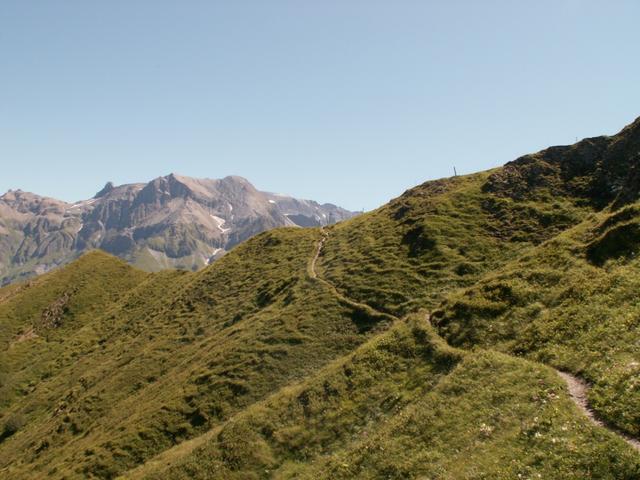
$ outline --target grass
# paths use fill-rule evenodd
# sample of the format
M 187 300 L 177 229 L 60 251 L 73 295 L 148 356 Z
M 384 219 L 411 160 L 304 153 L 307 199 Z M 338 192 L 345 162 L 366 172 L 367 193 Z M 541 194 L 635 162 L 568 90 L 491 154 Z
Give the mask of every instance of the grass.
M 80 329 L 103 309 L 120 299 L 145 278 L 145 274 L 134 270 L 126 264 L 99 252 L 94 252 L 67 267 L 21 285 L 14 285 L 1 290 L 6 296 L 0 303 L 0 318 L 3 328 L 0 332 L 0 348 L 3 352 L 0 367 L 1 382 L 0 389 L 0 405 L 4 408 L 33 389 L 41 379 L 56 375 L 65 366 L 75 361 L 66 342 L 65 332 Z M 60 328 L 50 328 L 43 320 L 43 313 L 58 300 L 65 296 L 69 298 L 62 307 L 64 311 L 60 323 Z M 83 331 L 81 341 L 94 342 L 89 332 Z
M 576 146 L 552 148 L 489 172 L 424 183 L 379 209 L 326 229 L 280 229 L 257 235 L 200 272 L 172 271 L 145 274 L 105 254 L 93 253 L 31 282 L 0 288 L 0 475 L 7 478 L 258 478 L 409 478 L 452 479 L 552 478 L 639 479 L 639 456 L 614 433 L 591 425 L 569 398 L 565 386 L 551 367 L 570 371 L 591 382 L 590 403 L 607 422 L 631 434 L 640 434 L 640 353 L 638 345 L 638 212 L 636 185 L 624 175 L 637 152 L 639 124 L 618 136 L 590 139 Z M 313 275 L 309 270 L 324 232 L 327 236 Z
M 568 200 L 561 199 L 547 203 L 520 202 L 487 194 L 482 190 L 492 172 L 425 183 L 409 191 L 378 210 L 338 224 L 330 228 L 331 241 L 326 244 L 320 264 L 320 272 L 347 295 L 381 310 L 400 316 L 424 308 L 433 309 L 447 292 L 473 284 L 484 273 L 494 269 L 565 228 L 578 222 L 585 209 Z
M 24 415 L 25 427 L 0 444 L 0 460 L 11 475 L 94 476 L 110 478 L 173 445 L 201 433 L 286 384 L 309 374 L 330 360 L 352 350 L 383 327 L 337 299 L 307 276 L 307 264 L 320 233 L 316 230 L 284 229 L 261 235 L 234 250 L 209 269 L 197 273 L 169 272 L 151 275 L 141 273 L 104 254 L 94 254 L 50 275 L 42 285 L 42 301 L 32 302 L 33 296 L 17 296 L 2 304 L 16 321 L 16 333 L 38 319 L 38 313 L 75 283 L 66 278 L 84 264 L 92 272 L 99 268 L 127 293 L 116 300 L 87 307 L 79 318 L 65 312 L 60 327 L 3 352 L 4 388 L 14 392 L 6 401 L 3 416 Z M 136 287 L 126 283 L 124 274 L 109 271 L 111 265 L 124 266 L 138 281 Z M 95 284 L 82 298 L 90 299 L 101 293 L 102 280 L 95 276 Z M 95 266 L 94 257 L 106 263 Z M 70 298 L 81 298 L 76 291 Z M 23 378 L 27 373 L 33 380 Z
M 218 478 L 222 479 L 355 478 L 460 478 L 572 478 L 631 479 L 640 474 L 640 459 L 626 444 L 613 435 L 593 427 L 577 413 L 555 372 L 531 363 L 488 351 L 468 353 L 448 347 L 426 322 L 423 315 L 414 315 L 358 348 L 354 353 L 329 365 L 310 379 L 279 392 L 233 417 L 207 436 L 206 442 L 182 456 L 169 456 L 149 468 L 134 471 L 128 478 L 163 479 Z
M 421 399 L 401 410 L 388 422 L 366 437 L 349 446 L 313 463 L 299 478 L 373 478 L 504 479 L 510 478 L 615 479 L 632 479 L 640 476 L 640 465 L 637 454 L 619 439 L 588 424 L 587 420 L 576 415 L 575 408 L 564 392 L 563 386 L 554 373 L 544 368 L 491 352 L 477 352 L 468 356 Z
M 525 256 L 488 275 L 474 286 L 449 296 L 434 315 L 440 331 L 452 344 L 465 348 L 476 346 L 489 347 L 549 364 L 578 374 L 593 384 L 590 399 L 592 405 L 607 422 L 635 436 L 640 435 L 640 347 L 637 341 L 640 330 L 640 311 L 635 292 L 640 288 L 639 262 L 635 255 L 635 237 L 615 242 L 612 248 L 606 248 L 609 232 L 619 229 L 621 220 L 627 226 L 625 218 L 636 215 L 637 205 L 632 205 L 622 211 L 594 214 L 574 228 L 535 249 Z M 594 246 L 598 248 L 597 262 L 591 258 Z

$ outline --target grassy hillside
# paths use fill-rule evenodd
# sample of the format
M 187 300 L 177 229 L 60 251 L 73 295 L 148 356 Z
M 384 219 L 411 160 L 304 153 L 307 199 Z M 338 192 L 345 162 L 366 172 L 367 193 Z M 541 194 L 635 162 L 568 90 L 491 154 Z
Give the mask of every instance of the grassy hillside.
M 590 426 L 587 420 L 576 414 L 573 404 L 568 400 L 557 375 L 546 368 L 490 352 L 467 353 L 447 346 L 434 332 L 422 315 L 414 315 L 356 350 L 353 354 L 331 364 L 309 380 L 283 390 L 237 415 L 209 434 L 205 440 L 187 452 L 179 447 L 141 469 L 132 472 L 127 478 L 163 479 L 217 478 L 224 479 L 275 478 L 280 479 L 305 478 L 589 478 L 632 479 L 640 475 L 640 458 L 615 436 Z
M 638 236 L 633 233 L 640 220 L 638 207 L 634 204 L 620 210 L 593 215 L 576 227 L 537 248 L 529 254 L 488 275 L 472 287 L 451 295 L 434 315 L 440 331 L 452 344 L 467 348 L 477 345 L 493 348 L 546 363 L 578 374 L 593 384 L 591 404 L 610 423 L 636 436 L 640 435 L 640 320 L 640 306 L 637 300 L 640 283 L 638 251 Z
M 615 136 L 587 139 L 573 146 L 550 148 L 488 172 L 424 183 L 377 210 L 325 229 L 281 229 L 258 235 L 201 272 L 142 273 L 107 255 L 94 253 L 34 281 L 0 289 L 0 475 L 10 478 L 427 478 L 450 479 L 537 478 L 640 478 L 640 457 L 614 430 L 593 426 L 573 402 L 554 368 L 569 371 L 591 382 L 590 403 L 606 422 L 633 435 L 640 435 L 640 417 L 637 289 L 640 177 L 636 176 L 640 147 L 640 121 Z
M 110 477 L 179 442 L 204 431 L 290 381 L 304 377 L 328 361 L 355 348 L 378 329 L 385 318 L 373 318 L 344 304 L 306 277 L 308 261 L 319 235 L 317 230 L 288 229 L 261 235 L 223 258 L 210 269 L 195 274 L 174 272 L 151 275 L 134 273 L 145 280 L 134 288 L 123 283 L 122 274 L 109 276 L 130 291 L 115 303 L 101 306 L 85 324 L 62 321 L 45 339 L 40 337 L 20 342 L 20 349 L 8 348 L 1 354 L 7 388 L 21 381 L 20 359 L 40 343 L 46 347 L 63 336 L 57 358 L 72 359 L 43 374 L 27 388 L 22 388 L 4 403 L 3 421 L 19 417 L 23 426 L 0 444 L 0 462 L 15 477 L 47 474 Z M 118 260 L 95 253 L 48 277 L 50 289 L 57 292 L 47 296 L 47 301 L 61 294 L 68 284 L 65 275 L 97 256 L 111 265 L 124 265 Z M 16 308 L 29 299 L 27 295 L 17 295 L 3 304 L 3 308 Z M 47 302 L 30 307 L 35 313 Z M 45 362 L 34 357 L 34 362 L 41 366 Z
M 412 189 L 378 210 L 338 224 L 328 229 L 331 235 L 320 264 L 322 273 L 348 295 L 382 310 L 402 315 L 420 308 L 434 308 L 447 291 L 472 284 L 484 273 L 508 261 L 532 246 L 579 222 L 582 216 L 591 209 L 568 198 L 548 198 L 535 201 L 506 198 L 483 191 L 492 172 L 429 182 Z
M 314 461 L 298 478 L 374 479 L 379 478 L 496 479 L 525 478 L 584 479 L 636 479 L 640 473 L 639 455 L 607 431 L 598 431 L 583 418 L 576 416 L 574 406 L 564 393 L 556 375 L 548 370 L 493 353 L 483 352 L 467 356 L 459 366 L 422 397 L 398 412 L 393 418 L 365 437 L 356 440 L 346 447 Z
M 3 327 L 0 331 L 0 379 L 0 405 L 3 410 L 13 402 L 21 401 L 21 397 L 28 396 L 41 380 L 57 375 L 65 367 L 75 362 L 82 349 L 94 344 L 97 332 L 93 330 L 93 318 L 100 315 L 106 309 L 126 296 L 129 291 L 145 280 L 146 274 L 136 271 L 126 264 L 100 252 L 93 252 L 67 267 L 23 284 L 9 286 L 0 290 L 0 323 Z M 71 346 L 68 342 L 68 335 L 77 333 L 77 345 Z

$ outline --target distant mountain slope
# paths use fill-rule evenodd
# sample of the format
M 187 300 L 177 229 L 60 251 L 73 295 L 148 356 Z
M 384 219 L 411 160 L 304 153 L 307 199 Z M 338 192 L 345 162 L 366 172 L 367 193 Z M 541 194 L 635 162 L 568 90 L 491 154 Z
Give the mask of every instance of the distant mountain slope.
M 153 271 L 168 268 L 198 269 L 218 258 L 235 245 L 260 232 L 280 226 L 317 226 L 328 225 L 355 215 L 337 206 L 257 191 L 245 178 L 233 176 L 217 180 L 191 178 L 172 174 L 147 183 L 116 186 L 109 183 L 91 199 L 72 204 L 20 191 L 10 191 L 0 197 L 0 283 L 41 273 L 68 262 L 87 250 L 98 248 L 118 256 L 143 269 Z
M 379 209 L 322 229 L 278 228 L 256 235 L 197 273 L 172 270 L 146 274 L 106 254 L 97 251 L 35 279 L 0 288 L 0 477 L 15 479 L 63 478 L 234 479 L 363 478 L 465 480 L 527 478 L 634 480 L 640 478 L 640 454 L 620 435 L 639 436 L 640 313 L 637 300 L 640 199 L 632 173 L 639 165 L 640 120 L 618 134 L 545 150 L 487 172 L 429 182 L 411 189 Z M 602 424 L 593 424 L 573 400 L 556 368 L 588 381 L 588 403 Z M 58 209 L 53 200 L 37 208 Z M 207 187 L 193 184 L 190 191 L 202 192 Z

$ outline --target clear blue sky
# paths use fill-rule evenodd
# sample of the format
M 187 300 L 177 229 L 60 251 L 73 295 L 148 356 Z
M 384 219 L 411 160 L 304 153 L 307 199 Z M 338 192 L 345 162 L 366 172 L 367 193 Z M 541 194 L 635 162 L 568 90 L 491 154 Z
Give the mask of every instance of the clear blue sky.
M 487 169 L 552 144 L 574 143 L 575 138 L 614 133 L 640 115 L 640 62 L 638 58 L 639 1 L 541 1 L 313 0 L 164 1 L 160 0 L 0 0 L 0 190 L 19 188 L 71 201 L 92 196 L 108 179 L 118 183 L 144 181 L 173 172 L 199 177 L 247 176 L 258 188 L 337 203 L 352 209 L 371 209 L 426 179 L 451 175 L 454 164 L 460 174 Z

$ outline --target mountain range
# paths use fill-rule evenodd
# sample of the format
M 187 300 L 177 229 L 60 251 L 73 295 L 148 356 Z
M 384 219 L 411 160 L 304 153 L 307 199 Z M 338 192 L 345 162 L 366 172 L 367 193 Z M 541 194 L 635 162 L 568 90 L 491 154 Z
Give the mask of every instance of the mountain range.
M 0 197 L 0 284 L 42 273 L 73 260 L 86 251 L 97 248 L 118 256 L 140 268 L 151 271 L 167 268 L 198 269 L 220 257 L 235 245 L 262 231 L 282 226 L 324 226 L 352 217 L 354 213 L 330 204 L 321 205 L 313 201 L 295 199 L 290 196 L 259 191 L 243 177 L 231 176 L 220 179 L 198 179 L 171 174 L 148 182 L 116 186 L 110 182 L 92 198 L 72 204 L 18 190 L 8 192 Z
M 331 225 L 302 228 L 275 228 L 252 236 L 203 269 L 145 272 L 103 251 L 94 250 L 48 273 L 0 288 L 0 477 L 11 479 L 436 479 L 440 480 L 563 479 L 637 480 L 640 476 L 640 210 L 640 118 L 615 135 L 592 138 L 526 155 L 490 171 L 425 182 L 377 209 Z M 167 189 L 162 178 L 148 195 L 125 186 L 117 195 L 142 197 L 126 215 L 130 219 L 173 194 L 183 182 Z M 71 229 L 95 232 L 84 224 L 106 220 L 100 212 L 116 211 L 116 200 L 74 222 Z M 193 209 L 192 220 L 212 214 L 231 222 L 230 211 Z M 117 193 L 109 186 L 93 201 Z M 194 182 L 196 196 L 210 190 Z M 229 228 L 214 219 L 211 230 Z

